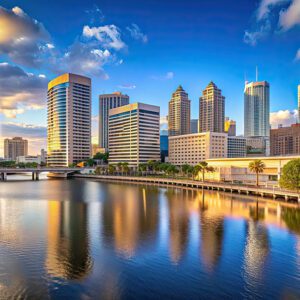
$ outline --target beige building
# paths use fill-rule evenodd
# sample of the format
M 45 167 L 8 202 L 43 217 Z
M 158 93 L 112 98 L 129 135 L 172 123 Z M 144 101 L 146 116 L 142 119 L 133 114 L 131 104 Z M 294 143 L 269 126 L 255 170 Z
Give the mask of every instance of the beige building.
M 172 97 L 169 103 L 168 126 L 169 136 L 172 136 L 188 134 L 190 133 L 190 101 L 188 98 L 188 94 L 184 91 L 181 84 L 177 89 L 172 95 Z
M 215 170 L 215 172 L 206 174 L 206 178 L 208 179 L 219 181 L 238 181 L 242 182 L 246 184 L 256 184 L 256 174 L 249 170 L 249 163 L 257 159 L 262 160 L 265 165 L 264 171 L 259 177 L 261 184 L 276 184 L 281 175 L 283 166 L 291 160 L 300 158 L 297 156 L 272 157 L 271 156 L 267 157 L 227 158 L 223 159 L 210 159 L 206 160 L 209 166 L 213 167 Z
M 129 96 L 125 95 L 120 92 L 114 92 L 116 93 L 108 94 L 103 94 L 99 96 L 99 147 L 104 148 L 106 152 L 108 149 L 108 135 L 109 127 L 108 129 L 109 110 L 118 107 L 123 106 L 129 104 Z
M 207 133 L 200 133 L 177 136 L 169 137 L 169 162 L 176 165 L 182 165 L 186 164 L 195 165 L 202 161 L 212 158 L 223 158 L 227 157 L 227 134 L 223 133 L 205 132 Z
M 204 91 L 202 96 L 199 100 L 199 132 L 217 132 L 224 133 L 225 104 L 225 98 L 222 94 L 220 89 L 211 81 Z
M 232 120 L 227 117 L 226 116 L 224 126 L 224 130 L 228 135 L 229 136 L 236 136 L 236 121 Z
M 157 106 L 139 103 L 134 103 L 109 110 L 109 164 L 116 164 L 120 162 L 127 162 L 130 166 L 135 167 L 150 160 L 159 161 L 160 159 L 160 108 Z
M 48 97 L 47 108 L 48 116 L 47 123 L 48 159 L 47 161 L 49 166 L 67 166 L 71 164 L 81 162 L 90 158 L 91 152 L 91 79 L 83 76 L 67 73 L 50 81 L 48 85 Z
M 294 124 L 288 127 L 283 127 L 276 129 L 271 129 L 270 136 L 270 154 L 273 156 L 282 155 L 280 156 L 291 155 L 300 155 L 300 124 Z
M 20 137 L 15 137 L 11 139 L 5 139 L 4 142 L 4 158 L 6 159 L 10 159 L 14 161 L 16 161 L 17 157 L 20 156 L 26 156 L 28 153 L 28 141 Z

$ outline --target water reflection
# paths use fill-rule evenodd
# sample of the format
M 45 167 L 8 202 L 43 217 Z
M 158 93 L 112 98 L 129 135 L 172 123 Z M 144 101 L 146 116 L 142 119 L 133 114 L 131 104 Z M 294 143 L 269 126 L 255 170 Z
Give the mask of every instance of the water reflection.
M 89 253 L 89 247 L 87 223 L 87 205 L 84 203 L 74 203 L 70 201 L 63 202 L 53 201 L 48 201 L 48 219 L 47 242 L 46 268 L 51 276 L 58 277 L 65 279 L 80 279 L 86 276 L 90 270 L 92 265 Z
M 42 298 L 46 295 L 61 298 L 107 299 L 112 298 L 137 298 L 141 299 L 159 297 L 192 299 L 199 298 L 264 298 L 275 298 L 287 294 L 299 295 L 300 277 L 300 210 L 298 206 L 270 201 L 260 202 L 251 197 L 199 190 L 139 185 L 111 184 L 78 180 L 65 181 L 1 183 L 0 196 L 0 298 Z M 276 291 L 271 283 L 276 282 Z

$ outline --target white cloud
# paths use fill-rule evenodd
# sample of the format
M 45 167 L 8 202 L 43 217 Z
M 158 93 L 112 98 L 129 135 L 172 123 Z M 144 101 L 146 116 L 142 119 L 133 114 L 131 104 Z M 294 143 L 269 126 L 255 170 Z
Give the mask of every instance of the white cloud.
M 296 110 L 291 111 L 287 110 L 282 110 L 275 112 L 271 112 L 270 117 L 271 128 L 278 128 L 279 125 L 285 126 L 289 126 L 293 124 L 297 123 L 298 117 L 298 111 Z
M 119 85 L 118 88 L 122 89 L 126 89 L 131 90 L 136 88 L 136 85 L 132 84 L 121 84 L 123 85 Z
M 46 103 L 46 95 L 47 79 L 45 75 L 41 75 L 37 76 L 31 73 L 27 73 L 19 67 L 11 65 L 5 62 L 6 63 L 0 63 L 0 104 L 1 102 L 0 112 L 9 118 L 15 118 L 19 114 L 23 114 L 25 110 L 40 109 L 44 107 Z
M 170 72 L 165 73 L 167 74 L 161 75 L 155 75 L 151 76 L 152 79 L 157 80 L 169 80 L 173 79 L 175 75 L 174 72 L 168 71 Z
M 298 49 L 295 57 L 295 60 L 300 60 L 300 49 Z
M 131 26 L 126 27 L 126 28 L 130 33 L 133 39 L 143 41 L 141 42 L 146 43 L 148 42 L 148 38 L 147 35 L 142 32 L 138 25 L 133 23 Z
M 293 0 L 289 7 L 286 9 L 281 11 L 280 13 L 279 22 L 279 26 L 284 30 L 288 30 L 295 26 L 300 24 L 300 0 Z
M 14 7 L 12 11 L 0 6 L 0 54 L 6 55 L 13 61 L 31 67 L 39 65 L 41 62 L 42 49 L 49 48 L 46 46 L 50 41 L 50 36 L 44 27 L 43 24 L 30 17 L 19 7 Z
M 262 0 L 258 8 L 257 13 L 257 20 L 261 20 L 264 18 L 268 17 L 271 12 L 272 8 L 284 4 L 288 2 L 290 2 L 290 0 Z
M 114 25 L 108 25 L 96 27 L 91 27 L 87 25 L 85 25 L 83 29 L 83 36 L 88 39 L 90 39 L 94 38 L 100 42 L 103 46 L 103 47 L 112 48 L 116 50 L 119 50 L 125 47 L 126 47 L 126 45 L 121 39 L 121 35 L 120 31 L 118 27 Z

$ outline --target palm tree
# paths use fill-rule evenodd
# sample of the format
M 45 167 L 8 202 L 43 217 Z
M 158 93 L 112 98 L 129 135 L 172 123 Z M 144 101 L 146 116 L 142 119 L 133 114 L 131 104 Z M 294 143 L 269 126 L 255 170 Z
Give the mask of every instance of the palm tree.
M 128 162 L 124 162 L 122 165 L 122 172 L 126 174 L 128 174 L 129 170 Z
M 259 175 L 261 172 L 262 174 L 265 168 L 265 165 L 263 161 L 261 160 L 255 160 L 251 162 L 250 162 L 248 167 L 250 171 L 256 173 L 256 186 L 259 186 Z
M 203 161 L 204 162 L 201 162 L 197 165 L 195 167 L 195 172 L 197 172 L 196 174 L 201 171 L 202 175 L 202 180 L 204 183 L 205 179 L 205 173 L 209 172 L 213 172 L 214 170 L 214 168 L 209 166 L 207 162 Z
M 114 173 L 116 169 L 117 168 L 113 165 L 111 163 L 108 167 L 108 173 L 110 174 L 114 174 Z

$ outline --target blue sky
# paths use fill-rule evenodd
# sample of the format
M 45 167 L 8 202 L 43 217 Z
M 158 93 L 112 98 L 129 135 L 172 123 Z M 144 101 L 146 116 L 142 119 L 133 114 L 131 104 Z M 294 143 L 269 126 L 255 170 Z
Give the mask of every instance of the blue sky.
M 188 93 L 192 102 L 192 118 L 198 118 L 198 99 L 206 85 L 212 80 L 221 88 L 226 99 L 226 115 L 237 121 L 239 134 L 243 132 L 243 91 L 245 78 L 250 81 L 255 79 L 255 66 L 259 68 L 259 80 L 268 80 L 271 86 L 271 121 L 274 126 L 278 123 L 288 124 L 296 118 L 293 111 L 297 106 L 297 86 L 300 82 L 300 51 L 297 57 L 297 52 L 300 47 L 300 0 L 270 0 L 252 1 L 248 0 L 182 1 L 135 0 L 69 1 L 1 1 L 0 18 L 0 105 L 1 138 L 21 134 L 31 140 L 31 152 L 35 153 L 40 147 L 45 146 L 46 106 L 46 83 L 60 73 L 67 71 L 75 72 L 91 77 L 93 86 L 93 135 L 97 136 L 96 122 L 98 111 L 98 94 L 119 90 L 129 95 L 132 102 L 139 101 L 161 106 L 161 116 L 167 115 L 168 102 L 173 91 L 180 83 Z M 11 82 L 16 83 L 7 84 L 7 76 L 12 76 Z

